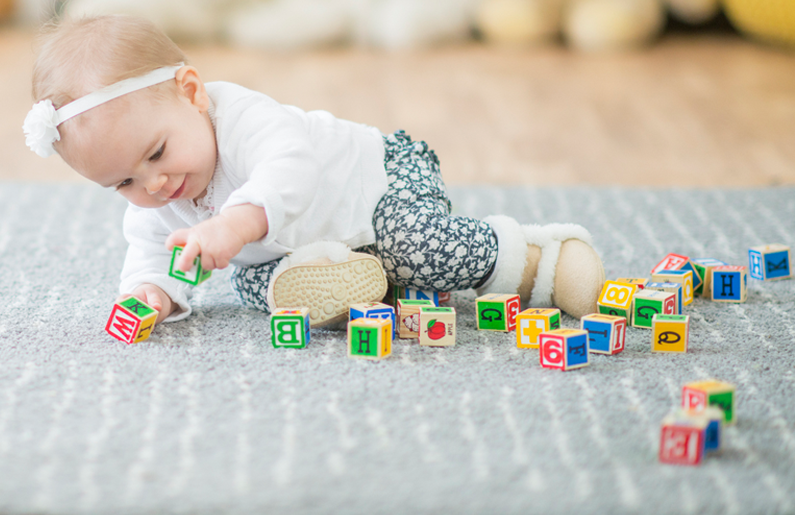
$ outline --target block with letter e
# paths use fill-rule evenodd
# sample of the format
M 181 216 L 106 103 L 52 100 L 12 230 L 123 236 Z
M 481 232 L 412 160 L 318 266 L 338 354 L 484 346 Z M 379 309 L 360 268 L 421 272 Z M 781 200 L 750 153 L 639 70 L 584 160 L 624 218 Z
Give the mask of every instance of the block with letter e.
M 348 356 L 352 358 L 372 360 L 379 360 L 388 357 L 392 351 L 392 329 L 390 320 L 384 319 L 361 318 L 361 319 L 352 320 L 348 322 Z
M 519 312 L 520 306 L 520 299 L 519 295 L 513 294 L 487 294 L 476 298 L 477 330 L 487 330 L 509 332 L 515 329 L 516 325 L 516 318 Z
M 517 348 L 539 348 L 538 336 L 543 332 L 560 328 L 561 311 L 556 308 L 529 308 L 519 313 L 516 317 Z
M 289 308 L 277 309 L 271 316 L 271 337 L 274 348 L 305 348 L 310 340 L 309 307 L 297 307 L 295 308 Z
M 587 331 L 588 335 L 588 344 L 589 352 L 594 353 L 613 355 L 618 353 L 624 350 L 625 344 L 627 321 L 624 317 L 596 314 L 585 315 L 581 319 L 581 329 Z
M 159 312 L 135 297 L 131 297 L 114 305 L 105 329 L 113 337 L 128 344 L 137 343 L 149 338 Z
M 575 329 L 558 329 L 539 334 L 539 359 L 542 367 L 566 371 L 583 367 L 589 365 L 588 335 L 587 331 Z
M 790 247 L 780 244 L 771 244 L 761 246 L 751 247 L 749 250 L 749 274 L 752 278 L 765 281 L 787 279 L 792 277 Z
M 744 266 L 720 266 L 712 269 L 712 300 L 716 302 L 744 303 L 747 298 L 747 290 L 748 268 Z

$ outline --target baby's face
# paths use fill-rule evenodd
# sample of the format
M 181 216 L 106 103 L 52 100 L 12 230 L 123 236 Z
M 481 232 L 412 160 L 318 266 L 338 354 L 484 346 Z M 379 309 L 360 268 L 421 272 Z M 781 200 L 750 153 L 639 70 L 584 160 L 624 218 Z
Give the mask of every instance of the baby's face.
M 181 95 L 159 98 L 147 90 L 141 90 L 111 101 L 83 114 L 85 118 L 72 134 L 66 131 L 61 156 L 80 174 L 104 187 L 115 189 L 134 205 L 145 208 L 158 208 L 178 199 L 193 199 L 202 196 L 214 173 L 217 152 L 214 132 L 207 111 L 199 108 L 188 97 Z

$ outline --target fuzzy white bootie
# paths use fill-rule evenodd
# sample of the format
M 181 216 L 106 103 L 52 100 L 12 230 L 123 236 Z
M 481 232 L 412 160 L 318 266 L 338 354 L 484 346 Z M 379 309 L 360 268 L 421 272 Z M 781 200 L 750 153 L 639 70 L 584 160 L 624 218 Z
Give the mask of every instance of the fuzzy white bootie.
M 601 260 L 591 246 L 591 235 L 584 227 L 574 224 L 520 225 L 515 219 L 505 216 L 492 216 L 484 219 L 492 228 L 498 240 L 498 256 L 491 278 L 478 290 L 478 294 L 493 293 L 519 293 L 523 301 L 527 301 L 531 307 L 543 307 L 556 306 L 576 318 L 596 311 L 596 302 L 605 278 Z
M 387 290 L 387 280 L 379 259 L 371 255 L 353 252 L 346 244 L 335 242 L 317 242 L 302 247 L 285 257 L 274 270 L 268 289 L 268 304 L 272 313 L 277 308 L 300 307 L 309 307 L 310 325 L 316 327 L 333 324 L 345 319 L 352 304 L 382 300 Z

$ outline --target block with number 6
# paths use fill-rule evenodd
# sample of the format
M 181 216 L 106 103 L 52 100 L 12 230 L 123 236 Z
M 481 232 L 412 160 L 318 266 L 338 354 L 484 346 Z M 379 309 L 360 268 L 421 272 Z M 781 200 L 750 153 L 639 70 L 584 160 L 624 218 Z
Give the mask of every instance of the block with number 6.
M 276 310 L 271 316 L 271 329 L 272 343 L 275 348 L 305 348 L 310 340 L 309 307 L 298 307 L 296 308 L 285 308 Z
M 105 329 L 113 337 L 128 344 L 137 343 L 146 339 L 150 336 L 151 332 L 154 327 L 156 319 L 158 315 L 158 311 L 135 297 L 131 297 L 123 301 L 115 304 L 113 308 Z
M 560 328 L 561 311 L 556 308 L 529 308 L 519 313 L 516 317 L 517 348 L 539 348 L 538 337 L 543 332 Z
M 539 355 L 541 367 L 566 371 L 583 367 L 589 365 L 588 338 L 588 331 L 573 329 L 558 329 L 539 334 L 539 341 L 540 348 Z
M 388 357 L 392 351 L 392 332 L 391 321 L 387 319 L 373 319 L 363 318 L 349 321 L 348 326 L 348 356 L 352 358 L 372 360 L 379 360 Z
M 623 351 L 625 344 L 627 321 L 624 317 L 596 314 L 585 315 L 581 319 L 581 329 L 587 331 L 588 335 L 588 344 L 589 352 L 594 353 L 613 355 Z

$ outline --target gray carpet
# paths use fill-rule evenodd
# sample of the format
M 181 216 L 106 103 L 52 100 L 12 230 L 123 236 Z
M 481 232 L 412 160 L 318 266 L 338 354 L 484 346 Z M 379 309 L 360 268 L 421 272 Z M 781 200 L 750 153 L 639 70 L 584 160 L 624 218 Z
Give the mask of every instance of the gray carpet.
M 536 350 L 518 351 L 513 335 L 474 331 L 473 292 L 458 292 L 452 300 L 459 313 L 457 347 L 440 349 L 421 348 L 413 341 L 398 341 L 391 358 L 377 364 L 347 359 L 343 333 L 317 332 L 306 350 L 274 350 L 269 343 L 268 318 L 238 306 L 223 271 L 197 290 L 195 315 L 186 321 L 161 326 L 149 340 L 136 346 L 123 345 L 103 333 L 126 246 L 119 228 L 124 207 L 121 197 L 93 186 L 0 185 L 0 513 L 462 513 L 795 513 L 795 281 L 752 282 L 746 305 L 713 304 L 698 298 L 692 307 L 691 351 L 685 355 L 650 354 L 650 332 L 630 328 L 625 352 L 616 356 L 594 356 L 588 368 L 565 373 L 539 368 Z M 452 188 L 456 213 L 477 216 L 503 212 L 526 222 L 579 222 L 591 229 L 610 276 L 643 276 L 668 251 L 747 265 L 746 248 L 771 242 L 795 243 L 795 190 L 651 190 L 582 188 Z M 724 451 L 693 468 L 659 464 L 657 457 L 660 419 L 678 403 L 682 384 L 711 376 L 737 384 L 737 425 L 727 430 Z

